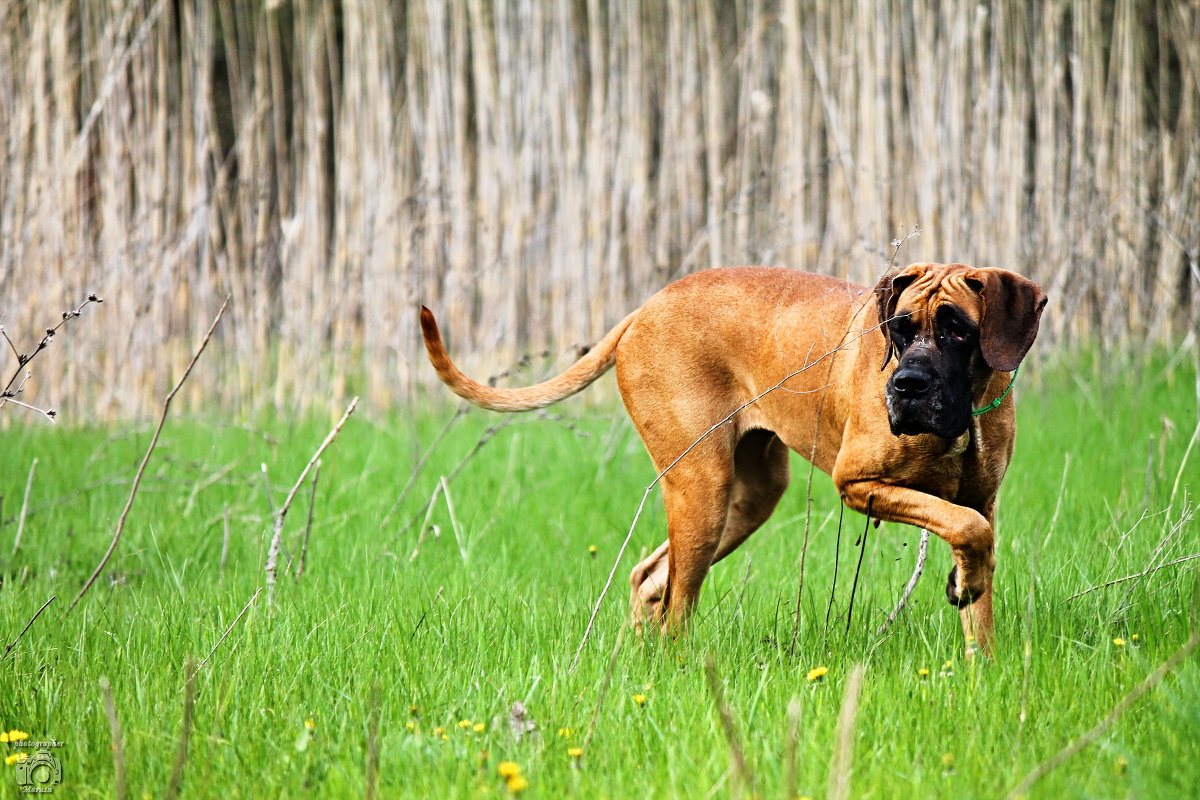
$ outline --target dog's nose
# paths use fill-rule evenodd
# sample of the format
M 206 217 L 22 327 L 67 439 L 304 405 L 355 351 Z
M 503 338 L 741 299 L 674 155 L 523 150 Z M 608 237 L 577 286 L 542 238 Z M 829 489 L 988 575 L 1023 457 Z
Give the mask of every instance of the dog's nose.
M 892 379 L 894 390 L 899 394 L 912 397 L 917 397 L 928 393 L 932 385 L 932 381 L 930 375 L 922 370 L 911 367 L 901 367 L 896 371 Z

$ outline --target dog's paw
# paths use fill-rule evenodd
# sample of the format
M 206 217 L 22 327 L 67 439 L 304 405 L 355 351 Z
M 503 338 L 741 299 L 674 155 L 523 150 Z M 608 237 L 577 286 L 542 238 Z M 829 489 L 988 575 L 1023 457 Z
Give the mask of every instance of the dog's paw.
M 978 596 L 976 593 L 965 587 L 959 587 L 958 582 L 958 569 L 957 566 L 951 568 L 948 578 L 946 588 L 946 596 L 948 601 L 951 605 L 961 609 L 974 603 Z

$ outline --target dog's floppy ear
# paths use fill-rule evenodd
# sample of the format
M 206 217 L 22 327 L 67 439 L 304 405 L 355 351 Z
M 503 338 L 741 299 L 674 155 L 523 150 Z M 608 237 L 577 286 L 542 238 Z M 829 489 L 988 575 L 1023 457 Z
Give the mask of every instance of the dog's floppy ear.
M 993 369 L 1000 371 L 1012 371 L 1018 366 L 1033 344 L 1038 331 L 1041 314 L 1048 300 L 1039 286 L 1026 278 L 1006 270 L 985 268 L 973 270 L 965 279 L 981 298 L 980 349 L 985 362 Z
M 888 322 L 894 316 L 899 298 L 906 287 L 912 283 L 925 269 L 924 265 L 913 264 L 898 272 L 884 275 L 876 286 L 874 291 L 878 305 L 878 316 L 885 342 L 884 357 L 880 369 L 884 369 L 896 353 L 896 346 L 892 340 Z

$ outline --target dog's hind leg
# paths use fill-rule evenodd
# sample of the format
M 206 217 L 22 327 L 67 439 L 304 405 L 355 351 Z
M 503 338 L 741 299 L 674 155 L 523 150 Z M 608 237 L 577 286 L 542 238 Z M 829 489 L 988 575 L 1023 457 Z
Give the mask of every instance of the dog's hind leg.
M 682 631 L 699 598 L 700 589 L 720 547 L 728 515 L 733 485 L 732 458 L 722 459 L 702 458 L 688 468 L 679 471 L 680 464 L 663 479 L 662 486 L 669 534 L 667 591 L 664 600 L 668 626 Z
M 673 464 L 660 481 L 666 513 L 669 539 L 635 567 L 630 576 L 632 618 L 636 628 L 651 620 L 663 626 L 669 623 L 681 627 L 695 604 L 701 586 L 721 543 L 732 492 L 734 465 L 732 441 L 724 437 L 712 437 L 698 444 L 683 458 L 673 462 L 678 452 L 671 453 L 669 458 L 655 458 L 656 452 L 666 449 L 648 446 L 655 463 Z
M 788 485 L 789 473 L 786 447 L 771 431 L 755 430 L 742 437 L 735 450 L 733 475 L 719 541 L 703 571 L 732 552 L 768 519 Z M 679 595 L 674 589 L 670 573 L 669 538 L 633 569 L 630 576 L 632 620 L 638 629 L 646 622 L 662 623 L 667 606 L 668 584 L 672 585 L 672 600 L 678 602 Z M 686 524 L 690 533 L 697 528 L 692 519 L 695 509 L 686 508 L 675 512 L 675 517 L 687 516 L 689 523 L 677 523 L 671 534 Z M 680 568 L 689 569 L 693 575 L 699 570 L 695 563 L 703 559 L 704 546 Z M 690 500 L 696 496 L 697 483 L 686 483 L 679 491 Z M 724 495 L 725 491 L 717 491 L 716 497 Z M 688 535 L 687 541 L 694 542 L 695 538 Z
M 788 485 L 789 479 L 788 449 L 773 432 L 765 430 L 752 430 L 742 437 L 735 450 L 734 482 L 727 517 L 720 544 L 713 560 L 714 564 L 727 556 L 760 527 L 770 517 Z
M 631 594 L 630 606 L 633 625 L 640 634 L 644 623 L 660 624 L 663 613 L 668 581 L 668 563 L 667 554 L 670 540 L 664 542 L 634 568 L 630 574 Z

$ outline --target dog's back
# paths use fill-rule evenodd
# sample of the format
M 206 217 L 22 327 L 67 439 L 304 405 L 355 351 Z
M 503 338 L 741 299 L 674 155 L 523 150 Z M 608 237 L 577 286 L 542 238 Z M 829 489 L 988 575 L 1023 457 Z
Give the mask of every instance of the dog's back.
M 847 403 L 823 402 L 828 394 L 846 390 L 846 377 L 861 354 L 863 329 L 875 326 L 871 290 L 827 276 L 774 267 L 733 267 L 702 271 L 675 282 L 652 297 L 639 311 L 617 346 L 616 375 L 628 410 L 643 438 L 659 439 L 672 418 L 670 438 L 689 443 L 737 409 L 728 429 L 736 437 L 749 429 L 773 430 L 788 446 L 809 458 L 823 471 L 831 471 L 844 421 L 838 413 Z M 867 345 L 876 364 L 882 355 L 873 336 Z M 648 440 L 652 455 L 659 457 Z

